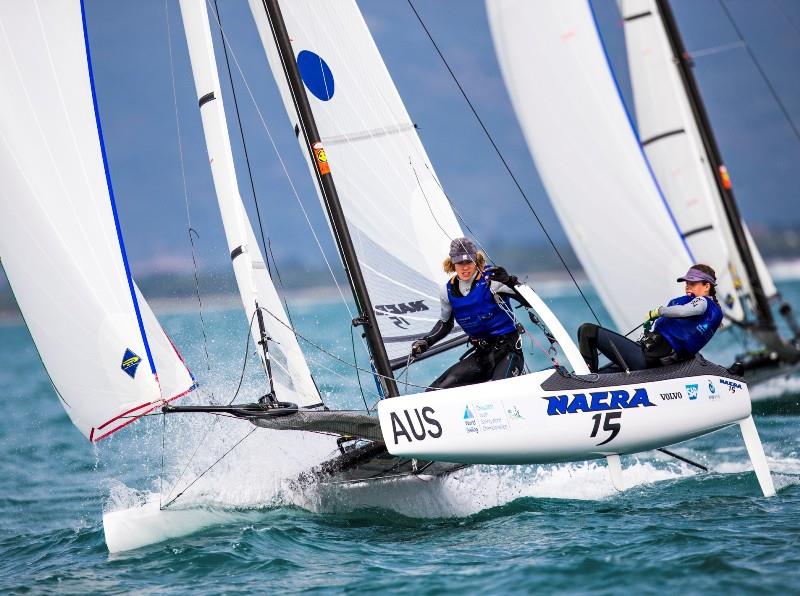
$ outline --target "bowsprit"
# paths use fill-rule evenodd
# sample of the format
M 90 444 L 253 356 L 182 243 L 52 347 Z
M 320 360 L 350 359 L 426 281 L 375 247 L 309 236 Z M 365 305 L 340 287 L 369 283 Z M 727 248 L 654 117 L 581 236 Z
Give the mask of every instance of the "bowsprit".
M 548 403 L 547 415 L 570 414 L 580 412 L 589 412 L 624 409 L 641 407 L 656 406 L 649 399 L 646 389 L 642 388 L 636 388 L 632 396 L 628 391 L 621 389 L 605 391 L 592 392 L 588 394 L 580 393 L 565 395 L 543 397 Z

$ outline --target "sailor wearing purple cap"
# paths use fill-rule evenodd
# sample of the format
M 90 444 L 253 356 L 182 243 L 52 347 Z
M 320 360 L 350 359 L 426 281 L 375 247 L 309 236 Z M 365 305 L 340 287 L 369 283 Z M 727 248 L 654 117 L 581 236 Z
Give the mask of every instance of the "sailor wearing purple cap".
M 503 267 L 486 267 L 485 257 L 471 239 L 463 237 L 452 240 L 448 255 L 443 264 L 445 272 L 454 274 L 440 292 L 441 313 L 440 318 L 430 332 L 412 345 L 412 354 L 418 356 L 451 332 L 456 321 L 467 335 L 472 346 L 467 354 L 432 383 L 430 389 L 440 389 L 517 376 L 522 373 L 524 362 L 519 332 L 509 301 L 511 297 L 523 304 L 529 306 L 515 288 L 518 282 L 516 277 L 507 273 Z
M 714 270 L 705 264 L 696 264 L 691 267 L 686 274 L 676 280 L 685 283 L 685 295 L 672 299 L 668 304 L 651 310 L 648 314 L 643 337 L 636 343 L 610 330 L 588 323 L 581 326 L 578 333 L 580 351 L 592 371 L 598 372 L 598 352 L 603 354 L 620 367 L 636 370 L 661 366 L 693 358 L 708 342 L 719 327 L 724 316 L 716 298 L 716 279 Z

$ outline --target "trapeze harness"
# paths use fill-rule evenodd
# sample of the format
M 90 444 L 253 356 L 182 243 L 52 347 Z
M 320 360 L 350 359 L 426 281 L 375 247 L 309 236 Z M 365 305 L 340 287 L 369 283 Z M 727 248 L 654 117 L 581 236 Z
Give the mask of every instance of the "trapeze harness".
M 489 341 L 501 336 L 517 332 L 516 326 L 509 313 L 511 308 L 509 296 L 499 296 L 507 308 L 502 308 L 491 291 L 491 282 L 485 274 L 479 274 L 473 286 L 466 296 L 462 295 L 457 288 L 458 280 L 455 276 L 447 283 L 447 291 L 448 299 L 452 307 L 455 319 L 468 336 L 473 344 L 480 343 L 483 339 L 484 345 L 488 345 Z
M 485 273 L 479 273 L 467 295 L 462 295 L 459 289 L 456 275 L 446 285 L 448 300 L 452 308 L 452 316 L 469 337 L 471 348 L 460 360 L 441 375 L 430 387 L 436 388 L 454 387 L 489 380 L 505 378 L 521 374 L 524 361 L 518 329 L 511 315 L 510 297 L 505 295 L 497 295 L 491 292 L 491 281 Z
M 722 319 L 722 310 L 716 302 L 708 298 L 685 295 L 669 301 L 668 307 L 690 305 L 694 307 L 700 307 L 702 303 L 693 301 L 705 301 L 705 310 L 695 315 L 686 314 L 669 316 L 665 313 L 658 317 L 653 330 L 646 331 L 641 339 L 636 342 L 605 328 L 589 323 L 583 324 L 578 332 L 580 352 L 593 372 L 598 371 L 598 352 L 602 353 L 618 366 L 633 370 L 639 370 L 664 366 L 693 358 L 711 338 L 717 329 Z M 680 310 L 692 311 L 688 308 Z
M 703 348 L 713 336 L 722 321 L 723 315 L 721 308 L 714 300 L 706 297 L 697 298 L 690 295 L 684 295 L 669 301 L 668 307 L 688 304 L 694 300 L 706 300 L 706 310 L 701 316 L 673 317 L 660 316 L 656 321 L 652 331 L 664 338 L 674 351 L 679 361 L 691 358 Z

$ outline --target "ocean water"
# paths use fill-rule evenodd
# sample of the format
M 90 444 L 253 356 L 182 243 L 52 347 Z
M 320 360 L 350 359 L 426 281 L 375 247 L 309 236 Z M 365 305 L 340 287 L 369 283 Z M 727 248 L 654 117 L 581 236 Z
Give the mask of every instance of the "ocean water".
M 210 419 L 200 414 L 146 418 L 98 445 L 90 445 L 69 422 L 54 393 L 25 327 L 13 320 L 0 323 L 0 395 L 4 406 L 0 427 L 0 592 L 116 593 L 120 592 L 198 594 L 304 591 L 428 593 L 439 592 L 651 593 L 798 592 L 800 586 L 800 380 L 779 379 L 757 390 L 758 397 L 782 406 L 761 408 L 756 420 L 779 493 L 772 500 L 761 497 L 737 429 L 727 429 L 673 448 L 711 468 L 707 474 L 653 452 L 622 458 L 630 489 L 620 494 L 612 488 L 604 463 L 469 468 L 444 479 L 413 478 L 375 486 L 316 486 L 297 482 L 299 473 L 335 452 L 334 440 L 322 435 L 257 430 L 243 421 Z M 203 386 L 188 401 L 230 400 L 241 375 L 246 343 L 246 320 L 236 308 L 207 305 L 204 314 L 207 342 L 203 342 L 197 310 L 191 303 L 162 311 L 161 320 Z M 360 362 L 365 362 L 358 336 L 351 341 L 349 315 L 341 303 L 295 303 L 292 311 L 300 333 L 348 363 L 353 361 L 353 343 Z M 306 344 L 314 374 L 330 407 L 355 408 L 376 400 L 372 379 L 362 373 L 361 388 L 350 366 Z M 150 537 L 152 544 L 110 555 L 105 542 L 102 515 L 124 515 L 133 520 L 131 535 Z M 541 292 L 571 330 L 590 316 L 570 288 L 545 288 Z M 707 355 L 725 363 L 743 346 L 733 330 L 717 337 Z M 453 356 L 416 365 L 400 383 L 423 384 L 434 377 Z M 263 382 L 251 357 L 237 402 L 255 398 L 264 392 Z M 795 305 L 800 304 L 800 282 L 781 282 L 780 289 Z M 531 367 L 545 366 L 544 355 L 531 353 Z M 183 495 L 161 513 L 158 508 L 183 490 Z

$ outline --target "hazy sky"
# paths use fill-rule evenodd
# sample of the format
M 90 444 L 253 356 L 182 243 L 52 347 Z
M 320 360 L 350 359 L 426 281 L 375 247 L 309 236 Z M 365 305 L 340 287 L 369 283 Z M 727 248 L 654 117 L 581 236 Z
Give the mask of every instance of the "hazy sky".
M 127 249 L 137 274 L 191 264 L 177 127 L 179 123 L 192 226 L 201 235 L 197 243 L 202 267 L 219 267 L 229 261 L 208 165 L 177 0 L 142 0 L 135 2 L 87 0 L 88 25 L 100 112 Z M 504 241 L 521 244 L 544 241 L 540 230 L 477 124 L 405 0 L 358 2 L 448 195 L 484 243 Z M 754 229 L 760 224 L 800 227 L 800 143 L 743 46 L 697 56 L 695 69 L 744 216 Z M 502 83 L 489 32 L 482 0 L 415 0 L 415 4 L 537 210 L 559 242 L 566 242 L 536 173 Z M 279 263 L 312 263 L 320 257 L 237 71 L 233 72 L 262 216 Z M 723 0 L 794 122 L 800 129 L 800 0 Z M 270 73 L 245 0 L 219 0 L 222 22 L 237 58 L 321 238 L 329 235 L 305 166 Z M 687 46 L 693 52 L 737 43 L 738 36 L 717 0 L 682 0 L 672 2 Z M 624 92 L 629 96 L 621 22 L 614 0 L 593 1 L 606 43 Z M 225 96 L 237 165 L 243 164 L 231 93 Z M 240 167 L 239 178 L 242 194 L 256 224 L 247 173 Z M 171 44 L 178 117 L 176 121 L 170 60 Z M 223 81 L 228 80 L 219 43 L 218 60 Z

